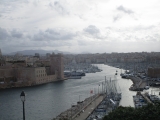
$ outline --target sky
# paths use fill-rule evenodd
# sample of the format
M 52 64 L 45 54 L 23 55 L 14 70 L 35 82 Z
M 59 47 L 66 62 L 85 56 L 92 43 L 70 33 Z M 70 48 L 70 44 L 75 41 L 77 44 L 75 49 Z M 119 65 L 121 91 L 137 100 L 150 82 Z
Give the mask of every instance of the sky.
M 149 52 L 160 52 L 160 0 L 0 0 L 0 48 L 3 53 L 8 53 L 17 51 L 28 50 L 36 50 L 40 49 L 45 50 L 56 50 L 69 52 L 74 53 L 82 53 L 86 52 L 93 53 L 98 53 L 125 52 L 140 52 L 144 51 Z

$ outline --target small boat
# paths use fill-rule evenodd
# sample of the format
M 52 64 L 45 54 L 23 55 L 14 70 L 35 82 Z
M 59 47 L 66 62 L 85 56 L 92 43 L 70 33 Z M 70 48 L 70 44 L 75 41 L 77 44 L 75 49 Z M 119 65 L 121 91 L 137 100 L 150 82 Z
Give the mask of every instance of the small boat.
M 145 90 L 149 89 L 149 86 L 145 86 L 144 88 Z

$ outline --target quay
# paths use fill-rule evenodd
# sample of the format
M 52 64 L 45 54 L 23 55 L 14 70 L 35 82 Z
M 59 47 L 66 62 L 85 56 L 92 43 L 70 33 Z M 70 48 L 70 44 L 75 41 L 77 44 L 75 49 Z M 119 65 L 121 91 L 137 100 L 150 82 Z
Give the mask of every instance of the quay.
M 78 120 L 85 120 L 92 112 L 98 105 L 99 105 L 100 101 L 101 103 L 104 97 L 102 94 L 97 94 L 92 96 L 88 98 L 87 98 L 82 102 L 78 103 L 77 101 L 77 105 L 72 105 L 71 108 L 63 112 L 55 118 L 53 120 L 65 119 Z
M 143 98 L 149 103 L 154 105 L 155 104 L 151 101 L 150 100 L 146 95 L 147 94 L 142 94 L 140 93 Z
M 91 100 L 91 104 L 90 102 L 89 105 L 83 108 L 85 109 L 76 115 L 74 115 L 76 116 L 72 118 L 75 120 L 85 120 L 93 111 L 100 103 L 101 101 L 102 103 L 103 97 L 104 99 L 103 95 L 100 95 L 92 101 Z
M 68 110 L 64 112 L 63 112 L 55 118 L 52 120 L 58 120 L 62 119 L 71 120 L 90 120 L 95 118 L 99 118 L 99 119 L 103 117 L 113 110 L 114 109 L 116 109 L 119 105 L 119 103 L 121 99 L 121 94 L 117 94 L 114 96 L 113 97 L 110 93 L 110 95 L 106 95 L 106 93 L 102 94 L 98 94 L 88 98 L 86 98 L 91 100 L 88 102 L 85 100 L 84 103 L 86 103 L 87 102 L 87 104 L 83 105 L 81 105 L 80 110 L 78 106 L 79 105 L 75 105 L 73 106 Z
M 131 81 L 132 79 L 133 84 L 129 89 L 129 90 L 136 91 L 142 91 L 145 87 L 146 85 L 147 87 L 147 82 L 142 80 L 141 78 L 134 76 L 130 76 Z

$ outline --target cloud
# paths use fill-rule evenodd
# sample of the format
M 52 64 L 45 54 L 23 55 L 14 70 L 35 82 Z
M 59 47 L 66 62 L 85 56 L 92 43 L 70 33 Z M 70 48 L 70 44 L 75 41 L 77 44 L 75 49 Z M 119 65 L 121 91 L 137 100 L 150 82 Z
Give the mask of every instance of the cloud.
M 154 42 L 158 41 L 157 38 L 153 37 L 155 36 L 149 36 L 149 35 L 145 37 L 145 41 L 150 41 Z
M 2 40 L 6 40 L 9 36 L 8 32 L 4 29 L 0 27 L 0 42 Z
M 15 29 L 11 31 L 11 36 L 17 38 L 22 38 L 23 37 L 23 33 L 20 33 L 22 32 L 15 30 L 17 29 Z
M 24 4 L 28 3 L 28 0 L 0 0 L 0 6 L 1 10 L 0 8 L 0 13 L 7 13 L 7 14 L 11 13 L 18 8 L 21 7 L 22 4 Z
M 69 14 L 68 10 L 63 7 L 59 1 L 55 1 L 54 3 L 50 2 L 49 5 L 50 8 L 54 10 L 63 15 L 65 14 Z
M 113 17 L 113 21 L 115 22 L 121 18 L 121 16 L 119 15 L 117 15 Z
M 8 41 L 15 39 L 15 38 L 18 39 L 23 38 L 23 33 L 15 29 L 14 29 L 11 31 L 7 31 L 6 29 L 2 28 L 0 28 L 0 40 L 10 40 Z
M 159 1 L 155 2 L 147 0 L 137 1 L 139 0 L 131 1 L 126 0 L 114 2 L 116 1 L 96 0 L 83 1 L 75 0 L 73 1 L 65 0 L 6 0 L 0 0 L 0 47 L 7 50 L 10 45 L 14 49 L 24 49 L 36 48 L 40 47 L 46 49 L 54 49 L 50 46 L 53 46 L 60 50 L 61 49 L 67 49 L 68 46 L 73 46 L 69 48 L 74 51 L 74 47 L 77 51 L 80 45 L 83 49 L 79 49 L 79 51 L 92 48 L 91 51 L 95 50 L 98 45 L 104 45 L 103 49 L 109 42 L 113 41 L 114 44 L 115 40 L 119 45 L 123 41 L 122 48 L 125 46 L 129 48 L 131 46 L 126 46 L 125 42 L 136 42 L 140 41 L 147 42 L 153 42 L 160 41 L 160 22 L 159 24 L 160 18 L 159 14 L 160 8 L 158 5 Z M 94 47 L 89 47 L 90 43 L 94 44 Z M 141 49 L 142 44 L 139 44 L 139 49 Z M 110 51 L 115 50 L 111 47 Z M 100 51 L 105 51 L 100 48 L 99 52 Z
M 108 31 L 105 31 L 105 29 L 101 31 L 100 31 L 99 27 L 98 29 L 95 25 L 89 25 L 88 27 L 84 28 L 81 34 L 81 36 L 85 36 L 87 39 L 88 40 L 92 40 L 90 41 L 97 40 L 106 40 L 108 37 Z M 89 39 L 90 38 L 92 39 Z
M 122 6 L 117 7 L 117 10 L 121 11 L 128 14 L 133 14 L 134 12 L 132 10 L 125 8 L 121 5 Z
M 44 41 L 53 40 L 51 41 L 60 40 L 69 40 L 74 39 L 72 38 L 76 36 L 76 34 L 72 33 L 62 30 L 48 29 L 44 31 L 42 31 L 40 30 L 36 35 L 35 33 L 32 39 L 32 40 L 37 41 Z
M 94 34 L 98 34 L 100 32 L 98 28 L 97 27 L 93 25 L 89 25 L 88 27 L 83 30 L 88 33 L 93 35 Z
M 150 30 L 155 28 L 155 26 L 153 25 L 147 26 L 137 25 L 139 26 L 135 26 L 133 30 L 135 31 L 144 30 Z

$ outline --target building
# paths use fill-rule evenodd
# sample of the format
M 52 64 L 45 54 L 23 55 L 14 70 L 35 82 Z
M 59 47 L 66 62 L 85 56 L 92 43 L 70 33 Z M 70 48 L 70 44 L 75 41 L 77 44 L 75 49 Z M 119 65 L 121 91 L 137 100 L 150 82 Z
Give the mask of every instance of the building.
M 34 60 L 33 65 L 30 65 L 26 64 L 26 61 L 11 61 L 4 66 L 1 66 L 0 69 L 0 88 L 20 87 L 26 86 L 30 86 L 42 84 L 46 83 L 60 80 L 64 80 L 63 69 L 64 68 L 63 63 L 63 55 L 61 54 L 55 54 L 53 53 L 48 60 L 41 60 L 35 61 Z
M 148 68 L 148 77 L 156 78 L 160 78 L 160 68 Z
M 51 74 L 55 74 L 56 71 L 57 73 L 57 79 L 63 80 L 64 78 L 64 72 L 63 74 L 64 69 L 63 58 L 62 54 L 58 53 L 56 56 L 53 52 L 52 55 L 50 57 L 51 73 Z

